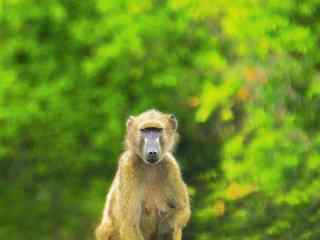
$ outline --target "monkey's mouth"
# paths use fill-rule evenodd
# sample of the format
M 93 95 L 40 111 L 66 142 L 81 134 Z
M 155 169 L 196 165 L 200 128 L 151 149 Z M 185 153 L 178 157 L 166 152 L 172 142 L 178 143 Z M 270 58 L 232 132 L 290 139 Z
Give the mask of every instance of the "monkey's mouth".
M 159 161 L 159 157 L 157 156 L 148 156 L 146 159 L 147 163 L 151 164 L 155 164 Z

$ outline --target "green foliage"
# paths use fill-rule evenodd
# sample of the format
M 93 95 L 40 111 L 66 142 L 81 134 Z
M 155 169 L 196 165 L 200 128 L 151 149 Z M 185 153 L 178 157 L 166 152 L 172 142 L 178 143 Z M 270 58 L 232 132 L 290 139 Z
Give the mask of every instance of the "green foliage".
M 218 230 L 225 239 L 319 239 L 319 232 L 314 227 L 320 219 L 318 208 L 320 201 L 317 188 L 320 183 L 318 163 L 319 150 L 317 117 L 319 113 L 318 75 L 319 53 L 315 48 L 319 39 L 319 25 L 316 21 L 317 16 L 312 9 L 318 6 L 315 2 L 271 1 L 263 3 L 256 1 L 237 1 L 230 3 L 223 1 L 219 4 L 219 13 L 207 13 L 210 18 L 218 19 L 218 26 L 224 37 L 223 41 L 231 43 L 223 54 L 228 64 L 212 86 L 203 89 L 198 112 L 198 121 L 209 120 L 211 113 L 222 114 L 224 108 L 230 109 L 232 117 L 221 123 L 221 138 L 222 142 L 221 161 L 221 176 L 211 188 L 212 193 L 207 198 L 215 204 L 223 202 L 223 211 L 216 215 L 216 221 L 223 230 Z M 231 85 L 225 76 L 234 70 L 237 65 L 235 76 L 240 80 Z M 215 89 L 219 89 L 218 93 L 212 94 Z M 217 231 L 212 229 L 212 236 Z M 213 218 L 216 211 L 212 211 Z
M 319 0 L 259 1 L 255 0 L 211 1 L 172 0 L 168 1 L 135 0 L 107 1 L 98 0 L 84 1 L 68 1 L 0 0 L 0 170 L 0 239 L 92 239 L 94 228 L 99 219 L 107 190 L 114 174 L 118 155 L 121 151 L 126 117 L 154 107 L 166 112 L 175 112 L 179 119 L 181 139 L 177 154 L 192 196 L 193 213 L 191 222 L 185 232 L 185 239 L 302 239 L 319 239 L 320 201 L 318 192 L 320 187 L 320 141 L 319 126 L 320 82 L 318 45 L 320 38 Z

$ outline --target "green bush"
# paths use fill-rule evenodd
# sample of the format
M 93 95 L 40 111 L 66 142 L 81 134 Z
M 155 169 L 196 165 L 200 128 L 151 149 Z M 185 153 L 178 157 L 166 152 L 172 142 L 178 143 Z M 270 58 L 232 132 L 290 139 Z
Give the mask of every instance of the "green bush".
M 116 168 L 117 158 L 121 151 L 126 118 L 149 108 L 157 108 L 166 112 L 174 112 L 178 116 L 181 139 L 176 155 L 182 167 L 185 179 L 189 186 L 193 209 L 192 219 L 185 232 L 185 239 L 319 239 L 320 199 L 318 192 L 320 185 L 320 144 L 319 125 L 320 83 L 319 72 L 320 54 L 318 47 L 320 33 L 319 2 L 315 0 L 301 1 L 294 0 L 274 1 L 208 1 L 177 0 L 165 1 L 137 0 L 105 1 L 100 0 L 82 1 L 71 1 L 0 0 L 0 192 L 0 239 L 93 239 L 93 228 L 99 221 L 106 193 Z

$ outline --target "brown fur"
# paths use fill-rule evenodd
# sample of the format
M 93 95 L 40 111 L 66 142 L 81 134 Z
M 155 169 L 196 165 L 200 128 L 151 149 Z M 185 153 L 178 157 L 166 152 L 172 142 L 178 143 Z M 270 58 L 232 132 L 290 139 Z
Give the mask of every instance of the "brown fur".
M 188 221 L 190 216 L 190 211 L 189 198 L 186 186 L 182 179 L 181 173 L 178 164 L 172 154 L 173 148 L 177 138 L 176 130 L 177 126 L 176 120 L 168 114 L 164 114 L 155 110 L 150 110 L 135 117 L 129 117 L 127 124 L 127 134 L 125 143 L 126 149 L 120 158 L 117 172 L 107 197 L 102 219 L 100 224 L 96 230 L 96 238 L 99 240 L 181 240 L 182 236 L 182 230 Z M 140 129 L 143 127 L 156 127 L 163 128 L 163 134 L 161 144 L 163 149 L 160 163 L 153 165 L 149 165 L 143 162 L 141 158 L 141 148 Z

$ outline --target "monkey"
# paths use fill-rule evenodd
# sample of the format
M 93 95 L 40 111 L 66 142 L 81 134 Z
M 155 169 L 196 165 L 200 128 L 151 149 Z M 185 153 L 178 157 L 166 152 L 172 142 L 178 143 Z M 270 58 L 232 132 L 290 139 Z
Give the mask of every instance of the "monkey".
M 127 121 L 127 131 L 124 144 L 125 148 L 118 162 L 118 168 L 106 198 L 105 205 L 100 223 L 95 232 L 97 240 L 182 240 L 182 231 L 189 220 L 191 214 L 190 201 L 186 185 L 183 179 L 179 165 L 173 155 L 173 151 L 178 138 L 177 128 L 178 124 L 177 120 L 173 114 L 166 114 L 154 109 L 142 113 L 137 116 L 130 116 Z

